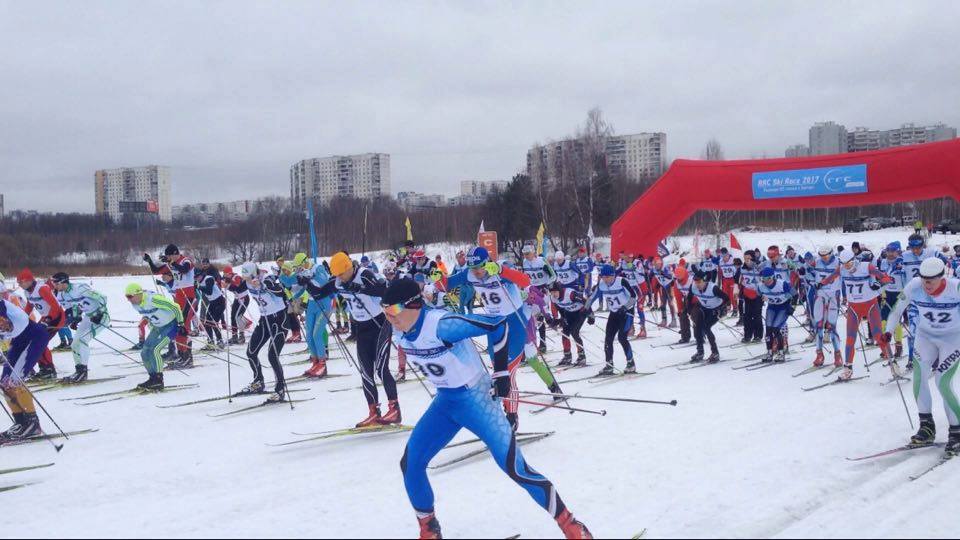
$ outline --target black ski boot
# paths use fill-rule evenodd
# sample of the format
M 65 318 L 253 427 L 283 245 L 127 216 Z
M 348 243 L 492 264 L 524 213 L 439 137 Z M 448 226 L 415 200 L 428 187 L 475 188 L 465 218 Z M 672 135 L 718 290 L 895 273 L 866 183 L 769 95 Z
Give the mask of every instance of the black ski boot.
M 229 338 L 228 343 L 230 345 L 237 345 L 239 344 L 239 340 L 238 336 L 235 334 Z
M 62 383 L 67 384 L 74 384 L 84 382 L 88 380 L 88 367 L 85 365 L 79 365 L 79 364 L 75 366 L 75 373 L 61 380 Z
M 702 351 L 698 351 L 698 352 L 694 354 L 691 358 L 690 363 L 699 363 L 703 361 L 706 354 Z
M 278 403 L 286 401 L 286 390 L 284 386 L 279 386 L 275 388 L 274 392 L 269 395 L 266 400 L 267 403 Z
M 624 371 L 624 374 L 636 374 L 637 372 L 636 366 L 634 360 L 631 359 L 627 361 L 626 367 Z
M 691 342 L 691 338 L 689 337 L 681 337 L 681 339 L 675 344 L 678 345 L 682 345 L 687 344 Z
M 614 365 L 611 363 L 606 363 L 604 368 L 598 373 L 597 377 L 603 377 L 610 376 L 614 375 Z
M 950 426 L 948 440 L 945 451 L 949 455 L 954 456 L 960 455 L 960 426 Z
M 0 434 L 0 442 L 6 441 L 15 440 L 17 436 L 23 429 L 25 413 L 13 413 L 13 420 L 14 424 L 7 430 L 1 433 Z
M 153 374 L 150 374 L 148 380 L 138 385 L 137 388 L 146 391 L 162 391 L 164 388 L 164 379 L 162 373 L 157 373 Z
M 235 394 L 236 396 L 253 395 L 260 394 L 264 393 L 265 386 L 263 380 L 255 379 L 252 383 L 245 388 Z
M 548 351 L 546 343 L 542 342 L 541 342 L 538 347 L 538 351 L 541 355 L 546 354 L 547 354 Z
M 40 381 L 55 381 L 57 378 L 57 372 L 55 366 L 51 365 L 52 366 L 39 366 L 37 374 L 30 379 Z
M 143 342 L 142 340 L 137 343 L 131 347 L 132 352 L 133 351 L 141 351 L 144 345 L 144 340 Z
M 572 365 L 572 355 L 571 351 L 565 351 L 561 360 L 557 365 L 560 366 L 568 366 Z
M 922 413 L 919 415 L 920 419 L 920 427 L 918 433 L 911 438 L 909 444 L 912 446 L 927 446 L 935 443 L 936 435 L 936 425 L 932 414 L 924 414 Z
M 582 350 L 578 350 L 578 354 L 576 362 L 574 365 L 576 367 L 585 367 L 587 364 L 587 359 L 585 351 L 581 349 Z
M 561 388 L 557 382 L 555 382 L 549 387 L 549 391 L 554 394 L 553 399 L 554 402 L 558 402 L 563 401 L 567 398 L 560 396 L 563 392 Z
M 720 356 L 718 351 L 713 351 L 710 356 L 705 360 L 709 364 L 714 364 L 719 362 L 720 360 Z
M 506 413 L 506 416 L 511 426 L 513 432 L 516 433 L 519 427 L 519 418 L 517 413 Z
M 770 350 L 768 350 L 767 354 L 760 360 L 764 363 L 772 363 L 774 360 L 775 355 L 774 351 Z
M 22 440 L 43 435 L 38 417 L 36 413 L 23 413 L 19 431 L 10 440 Z
M 180 357 L 175 361 L 171 363 L 168 367 L 171 369 L 176 369 L 181 370 L 186 369 L 190 369 L 194 367 L 193 355 L 191 349 L 187 349 L 180 353 Z

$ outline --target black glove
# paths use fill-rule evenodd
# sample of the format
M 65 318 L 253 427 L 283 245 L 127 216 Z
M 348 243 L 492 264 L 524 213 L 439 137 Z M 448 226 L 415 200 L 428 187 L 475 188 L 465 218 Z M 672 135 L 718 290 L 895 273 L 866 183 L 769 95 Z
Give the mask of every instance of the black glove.
M 560 325 L 560 320 L 552 317 L 547 316 L 546 321 L 547 325 L 551 327 L 551 328 L 555 328 Z
M 96 325 L 100 325 L 103 319 L 104 314 L 101 312 L 96 312 L 90 316 L 90 319 L 92 323 Z
M 870 289 L 871 289 L 875 291 L 879 291 L 882 287 L 882 285 L 880 283 L 876 282 L 872 283 L 871 282 Z
M 495 398 L 507 398 L 511 390 L 511 381 L 509 375 L 504 375 L 493 379 L 493 393 Z
M 353 293 L 359 293 L 362 289 L 361 285 L 355 282 L 351 281 L 351 282 L 342 283 L 341 288 L 345 291 Z
M 186 327 L 182 324 L 179 324 L 177 330 L 177 334 L 182 337 L 186 337 L 190 334 L 189 333 Z
M 163 254 L 165 255 L 161 255 L 158 257 L 161 262 L 165 263 L 169 262 L 167 255 Z
M 74 331 L 78 330 L 78 325 L 79 321 L 77 319 L 73 318 L 68 323 L 69 328 Z
M 596 321 L 594 316 L 592 313 L 588 315 L 586 320 L 589 325 L 594 325 Z
M 166 287 L 166 283 L 161 280 L 155 280 L 155 283 L 160 286 L 162 287 Z
M 152 263 L 152 259 L 150 255 L 146 253 L 144 253 L 142 258 L 144 262 L 150 263 L 151 261 Z

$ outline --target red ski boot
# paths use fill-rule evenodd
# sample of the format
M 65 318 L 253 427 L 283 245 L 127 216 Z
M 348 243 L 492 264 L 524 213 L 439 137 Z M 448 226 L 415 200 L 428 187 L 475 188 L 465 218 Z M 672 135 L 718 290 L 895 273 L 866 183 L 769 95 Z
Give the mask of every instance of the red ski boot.
M 641 327 L 639 331 L 638 338 L 641 339 L 646 339 L 648 336 L 646 327 Z
M 835 368 L 839 368 L 843 367 L 844 363 L 842 355 L 843 354 L 839 351 L 835 351 L 834 354 L 835 359 L 834 360 L 834 364 Z
M 379 404 L 371 404 L 369 407 L 369 414 L 367 418 L 357 424 L 356 423 L 356 428 L 364 428 L 381 425 L 381 416 L 379 406 Z
M 824 365 L 825 361 L 825 356 L 823 351 L 818 349 L 817 354 L 815 360 L 813 364 L 816 367 L 821 367 Z
M 575 519 L 568 509 L 564 509 L 560 516 L 556 520 L 561 529 L 566 539 L 593 539 L 592 535 L 585 525 Z
M 443 539 L 440 525 L 433 512 L 427 515 L 422 517 L 418 516 L 418 520 L 420 528 L 420 540 L 428 540 Z
M 326 377 L 328 373 L 327 372 L 326 359 L 314 358 L 311 366 L 304 374 L 305 377 L 314 378 L 320 379 Z
M 383 425 L 399 425 L 402 421 L 401 411 L 397 400 L 391 400 L 388 404 L 388 410 L 386 414 L 381 417 L 379 423 Z

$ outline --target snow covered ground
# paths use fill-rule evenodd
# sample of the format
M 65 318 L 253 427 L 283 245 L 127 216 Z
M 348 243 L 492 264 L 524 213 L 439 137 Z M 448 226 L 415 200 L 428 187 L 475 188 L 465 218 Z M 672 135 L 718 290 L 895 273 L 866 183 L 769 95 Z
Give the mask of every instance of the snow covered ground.
M 530 464 L 553 480 L 567 504 L 600 537 L 629 537 L 648 527 L 648 537 L 957 537 L 960 525 L 951 509 L 960 463 L 951 463 L 915 483 L 907 478 L 936 461 L 938 449 L 859 463 L 843 459 L 896 447 L 912 435 L 896 386 L 880 386 L 889 376 L 878 364 L 868 379 L 807 393 L 799 389 L 828 381 L 817 374 L 792 378 L 813 360 L 810 349 L 793 353 L 802 360 L 758 371 L 735 370 L 740 360 L 688 371 L 658 367 L 686 360 L 694 350 L 656 347 L 678 339 L 671 330 L 654 330 L 649 340 L 633 342 L 641 371 L 656 371 L 652 376 L 600 385 L 583 382 L 563 385 L 567 393 L 680 401 L 673 407 L 578 400 L 575 406 L 608 410 L 607 417 L 552 411 L 536 416 L 521 412 L 521 431 L 556 431 L 555 436 L 523 448 Z M 31 486 L 0 494 L 0 527 L 8 537 L 253 537 L 416 537 L 416 521 L 405 496 L 399 466 L 407 434 L 389 434 L 317 442 L 279 449 L 265 445 L 296 439 L 290 432 L 323 431 L 351 426 L 367 413 L 361 391 L 329 392 L 359 385 L 359 377 L 343 358 L 331 361 L 331 372 L 350 376 L 294 386 L 294 398 L 312 401 L 219 419 L 208 416 L 257 402 L 258 397 L 165 410 L 155 407 L 219 395 L 227 392 L 227 370 L 222 362 L 198 355 L 199 368 L 183 374 L 167 372 L 167 384 L 200 384 L 196 389 L 85 406 L 64 399 L 130 388 L 144 378 L 143 370 L 98 343 L 91 361 L 91 377 L 127 375 L 126 379 L 84 387 L 43 392 L 37 395 L 64 429 L 100 428 L 99 432 L 72 438 L 59 455 L 46 443 L 0 449 L 0 469 L 54 462 L 53 468 L 0 476 L 0 487 L 29 482 Z M 485 457 L 431 474 L 437 497 L 437 511 L 447 537 L 558 537 L 553 521 Z M 808 233 L 739 233 L 745 247 L 792 243 L 806 251 L 824 242 L 835 244 L 860 240 L 877 250 L 890 239 L 906 240 L 906 231 L 885 231 L 851 235 Z M 135 320 L 121 292 L 130 279 L 149 287 L 147 277 L 94 279 L 94 285 L 108 295 L 113 319 Z M 430 400 L 416 382 L 399 387 L 406 424 L 414 424 Z M 588 352 L 593 362 L 602 362 L 602 329 L 587 326 Z M 249 370 L 236 347 L 230 357 L 242 365 L 231 370 L 234 391 L 250 380 Z M 744 358 L 762 352 L 756 347 L 720 349 L 726 358 Z M 541 392 L 543 386 L 535 374 L 523 371 L 520 388 Z M 58 353 L 55 360 L 62 373 L 72 372 L 72 356 Z M 947 420 L 936 397 L 935 415 L 944 439 Z M 560 380 L 586 376 L 600 366 L 562 373 Z M 722 346 L 736 342 L 733 332 L 717 327 Z M 108 333 L 103 341 L 125 349 L 130 344 Z M 115 323 L 123 335 L 135 337 L 133 324 Z M 439 459 L 455 458 L 467 449 L 444 450 Z M 288 376 L 298 375 L 305 366 L 288 366 Z M 551 331 L 552 349 L 559 349 L 559 336 Z M 287 345 L 285 351 L 303 351 L 304 344 Z M 793 341 L 802 340 L 803 330 L 792 331 Z M 616 363 L 623 367 L 623 353 L 617 347 Z M 284 356 L 288 364 L 306 356 Z M 916 410 L 908 392 L 911 416 Z

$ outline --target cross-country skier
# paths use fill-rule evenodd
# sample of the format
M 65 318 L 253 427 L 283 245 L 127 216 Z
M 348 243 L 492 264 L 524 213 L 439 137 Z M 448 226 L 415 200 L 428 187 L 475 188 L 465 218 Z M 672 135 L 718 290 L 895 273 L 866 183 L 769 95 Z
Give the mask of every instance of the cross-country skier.
M 249 292 L 245 281 L 240 275 L 235 274 L 232 266 L 225 266 L 223 270 L 223 277 L 228 291 L 233 294 L 233 300 L 231 304 L 230 315 L 230 321 L 231 337 L 228 343 L 232 345 L 246 343 L 245 332 L 244 328 L 247 320 L 244 316 L 247 310 L 249 303 Z
M 286 338 L 287 325 L 286 320 L 288 316 L 285 290 L 279 281 L 277 276 L 260 270 L 256 263 L 246 262 L 241 267 L 241 275 L 245 281 L 251 298 L 257 304 L 259 316 L 247 347 L 246 354 L 255 379 L 238 394 L 247 395 L 265 393 L 265 380 L 259 357 L 261 350 L 266 346 L 268 359 L 275 376 L 275 385 L 273 393 L 268 396 L 267 402 L 279 402 L 285 400 L 286 384 L 280 357 Z
M 365 427 L 383 424 L 400 424 L 402 417 L 397 392 L 396 381 L 389 367 L 391 329 L 383 314 L 379 300 L 386 289 L 386 280 L 370 270 L 364 270 L 343 251 L 332 255 L 329 265 L 330 280 L 319 288 L 309 281 L 306 285 L 308 292 L 316 299 L 322 299 L 339 292 L 348 308 L 356 330 L 357 356 L 362 372 L 362 384 L 369 411 L 367 417 L 356 426 Z M 382 416 L 375 376 L 381 379 L 388 401 L 388 412 Z
M 761 269 L 755 261 L 755 255 L 748 251 L 744 256 L 743 264 L 740 270 L 739 288 L 743 299 L 743 328 L 744 336 L 741 343 L 758 343 L 764 339 L 764 331 L 763 312 L 764 298 L 759 292 L 760 277 Z
M 509 328 L 509 341 L 508 345 L 509 359 L 507 367 L 510 374 L 512 388 L 511 399 L 505 401 L 504 406 L 508 420 L 515 430 L 518 425 L 518 404 L 516 400 L 519 395 L 516 384 L 516 372 L 526 355 L 525 346 L 527 342 L 527 319 L 523 312 L 523 301 L 520 290 L 530 286 L 530 279 L 526 274 L 490 260 L 490 255 L 485 248 L 475 246 L 467 257 L 468 269 L 450 276 L 445 283 L 447 289 L 467 283 L 471 284 L 476 291 L 487 314 L 504 317 Z M 492 353 L 496 345 L 491 340 L 486 349 Z
M 726 247 L 722 247 L 719 251 L 720 255 L 717 262 L 721 288 L 730 300 L 729 306 L 735 309 L 730 310 L 732 315 L 738 315 L 736 308 L 738 304 L 736 293 L 735 293 L 738 268 L 735 263 L 736 260 Z
M 600 277 L 596 291 L 588 300 L 584 309 L 589 311 L 594 303 L 601 298 L 605 300 L 609 309 L 609 314 L 605 330 L 604 350 L 605 354 L 605 366 L 598 375 L 603 376 L 613 375 L 615 369 L 613 360 L 614 340 L 618 340 L 624 352 L 627 361 L 624 373 L 636 373 L 636 368 L 632 348 L 627 336 L 628 331 L 633 323 L 633 308 L 638 300 L 637 292 L 627 283 L 625 279 L 616 275 L 616 270 L 612 265 L 604 264 L 600 270 Z
M 160 391 L 164 389 L 164 378 L 163 373 L 164 365 L 162 354 L 171 341 L 186 334 L 187 330 L 184 324 L 185 319 L 180 307 L 160 294 L 146 291 L 138 283 L 130 283 L 125 290 L 125 296 L 135 310 L 148 321 L 150 329 L 140 353 L 144 366 L 148 373 L 148 380 L 138 385 L 141 390 Z
M 645 324 L 646 321 L 643 300 L 647 293 L 648 285 L 644 269 L 636 263 L 637 260 L 632 253 L 628 253 L 625 258 L 620 261 L 618 272 L 636 291 L 638 295 L 638 301 L 635 308 L 640 327 L 637 337 L 642 340 L 648 336 Z M 628 334 L 632 336 L 634 332 L 632 325 Z
M 913 234 L 908 239 L 908 249 L 902 255 L 903 262 L 902 265 L 905 272 L 907 281 L 911 280 L 919 276 L 919 267 L 926 260 L 930 258 L 940 258 L 946 263 L 946 259 L 939 253 L 935 249 L 927 247 L 925 237 L 921 234 Z M 914 338 L 909 336 L 915 335 L 911 332 L 908 336 L 908 358 L 907 369 L 912 368 L 912 364 L 915 356 L 915 342 Z M 907 316 L 911 330 L 916 323 L 913 319 L 915 315 L 915 310 L 907 309 Z
M 13 416 L 14 425 L 0 435 L 0 445 L 5 441 L 20 440 L 42 435 L 42 431 L 36 412 L 32 395 L 25 386 L 25 379 L 46 350 L 51 336 L 43 325 L 31 320 L 28 314 L 8 300 L 0 300 L 0 340 L 10 340 L 10 348 L 3 356 L 3 368 L 0 377 L 0 387 L 5 395 L 7 404 Z
M 768 354 L 762 361 L 767 362 L 776 362 L 781 363 L 786 361 L 785 355 L 788 344 L 783 332 L 789 318 L 793 313 L 794 309 L 790 302 L 796 293 L 790 283 L 783 280 L 773 268 L 767 267 L 760 272 L 760 281 L 758 285 L 758 293 L 762 295 L 767 304 L 766 319 L 767 348 Z
M 719 258 L 715 257 L 710 249 L 705 249 L 701 261 L 694 267 L 703 273 L 704 273 L 706 280 L 711 283 L 716 283 L 718 274 L 719 262 Z
M 553 268 L 545 262 L 543 258 L 536 253 L 536 249 L 533 245 L 527 244 L 522 249 L 523 256 L 522 267 L 523 272 L 530 278 L 530 286 L 538 288 L 543 295 L 547 295 L 547 289 L 557 278 Z M 547 353 L 546 336 L 546 325 L 545 314 L 540 314 L 536 318 L 540 340 L 538 349 L 541 354 Z
M 880 299 L 881 305 L 881 317 L 884 325 L 906 284 L 907 280 L 907 275 L 903 265 L 901 242 L 897 241 L 889 244 L 885 251 L 885 256 L 878 261 L 878 267 L 879 271 L 890 277 L 891 281 L 883 285 L 883 294 Z M 903 326 L 898 326 L 893 334 L 895 338 L 895 350 L 893 354 L 894 358 L 901 358 L 903 354 Z
M 837 324 L 842 298 L 842 281 L 830 278 L 839 272 L 840 263 L 831 246 L 823 246 L 818 251 L 819 257 L 812 271 L 816 278 L 814 285 L 815 295 L 811 310 L 811 316 L 816 337 L 817 351 L 813 366 L 820 367 L 825 363 L 824 345 L 825 333 L 828 335 L 834 350 L 834 368 L 841 368 L 843 364 L 843 357 L 837 328 Z
M 594 262 L 590 257 L 586 248 L 582 246 L 578 250 L 578 256 L 573 262 L 581 277 L 581 280 L 578 285 L 580 291 L 587 295 L 592 290 L 593 284 L 593 273 L 595 266 Z
M 854 255 L 851 249 L 839 254 L 840 269 L 832 276 L 826 279 L 827 283 L 842 279 L 844 292 L 847 300 L 845 354 L 845 368 L 840 377 L 841 381 L 852 379 L 855 352 L 861 323 L 867 320 L 871 336 L 880 345 L 882 358 L 890 358 L 889 344 L 883 342 L 878 299 L 882 285 L 892 281 L 890 277 L 883 274 L 872 264 L 860 261 Z
M 685 306 L 687 310 L 699 310 L 695 319 L 694 334 L 696 341 L 697 351 L 690 361 L 695 363 L 704 361 L 704 345 L 705 337 L 710 341 L 711 355 L 705 360 L 709 363 L 719 363 L 720 358 L 715 336 L 712 329 L 729 304 L 731 298 L 713 281 L 709 281 L 707 274 L 699 270 L 694 276 L 692 286 L 688 295 L 685 300 Z
M 195 269 L 193 261 L 180 253 L 179 249 L 175 244 L 170 244 L 164 249 L 164 254 L 159 257 L 161 264 L 155 263 L 149 254 L 144 253 L 143 260 L 147 263 L 154 274 L 162 275 L 167 274 L 173 279 L 169 282 L 176 303 L 180 308 L 184 318 L 184 326 L 189 330 L 196 314 L 195 303 L 196 299 L 195 284 Z M 192 367 L 193 360 L 189 333 L 185 335 L 177 335 L 175 339 L 176 348 L 180 358 L 170 366 L 180 369 Z
M 562 359 L 558 366 L 572 366 L 581 367 L 586 366 L 587 360 L 582 338 L 580 332 L 584 323 L 588 320 L 593 324 L 593 314 L 583 311 L 587 299 L 573 286 L 564 286 L 558 281 L 551 286 L 551 294 L 553 298 L 553 302 L 557 307 L 560 315 L 559 322 L 564 337 L 563 344 L 564 350 Z M 573 360 L 570 342 L 571 338 L 577 346 L 577 359 L 575 364 Z
M 26 297 L 25 311 L 29 317 L 35 310 L 40 317 L 40 324 L 46 328 L 51 340 L 65 324 L 66 320 L 65 313 L 56 298 L 52 286 L 37 280 L 29 269 L 24 269 L 17 275 L 17 282 L 24 292 Z M 47 348 L 40 359 L 38 372 L 33 378 L 40 380 L 53 380 L 57 379 L 57 374 L 51 351 Z
M 198 289 L 202 295 L 206 305 L 201 322 L 209 341 L 203 350 L 222 350 L 225 346 L 221 332 L 220 327 L 225 321 L 226 298 L 214 275 L 208 273 L 202 277 L 199 282 Z
M 88 377 L 88 366 L 90 351 L 90 343 L 101 331 L 110 326 L 110 319 L 107 308 L 107 298 L 84 283 L 71 283 L 69 275 L 63 272 L 58 272 L 52 276 L 51 280 L 57 292 L 57 298 L 64 310 L 71 314 L 77 334 L 72 346 L 73 355 L 75 363 L 75 373 L 62 381 L 76 383 L 86 381 Z
M 333 299 L 336 294 L 332 294 L 319 299 L 308 295 L 304 332 L 310 354 L 311 366 L 305 371 L 304 376 L 312 378 L 325 378 L 328 374 L 327 367 L 329 338 L 328 327 L 333 309 Z M 294 263 L 299 263 L 297 273 L 298 285 L 306 291 L 306 283 L 312 282 L 315 287 L 321 287 L 330 281 L 330 276 L 323 264 L 315 264 L 302 253 L 295 255 Z
M 675 278 L 674 292 L 678 309 L 679 327 L 680 339 L 677 344 L 685 344 L 690 343 L 692 336 L 692 326 L 693 318 L 700 313 L 690 310 L 687 304 L 687 298 L 693 285 L 693 278 L 685 265 L 678 265 L 674 272 Z
M 659 286 L 659 297 L 656 299 L 659 303 L 661 315 L 660 327 L 677 328 L 676 308 L 672 298 L 675 279 L 673 274 L 669 267 L 666 266 L 661 258 L 657 257 L 654 261 L 651 271 L 653 277 L 657 282 Z M 669 324 L 667 322 L 667 309 L 669 307 L 671 318 Z
M 914 306 L 920 311 L 915 319 L 916 345 L 919 358 L 914 364 L 913 371 L 914 391 L 920 419 L 920 430 L 911 440 L 911 445 L 924 446 L 933 444 L 936 436 L 936 427 L 932 412 L 932 398 L 929 386 L 929 378 L 933 375 L 942 398 L 950 426 L 946 452 L 952 456 L 960 455 L 960 395 L 957 390 L 955 377 L 960 363 L 960 280 L 946 277 L 946 266 L 940 258 L 927 258 L 918 269 L 917 276 L 908 283 L 886 321 L 888 330 L 898 327 L 908 306 Z M 886 336 L 888 342 L 890 338 L 889 331 Z
M 434 496 L 426 471 L 429 461 L 465 427 L 486 444 L 499 467 L 529 493 L 539 505 L 551 513 L 566 538 L 591 538 L 589 530 L 572 516 L 549 480 L 535 471 L 525 461 L 511 426 L 497 406 L 496 399 L 508 399 L 512 392 L 508 365 L 511 360 L 509 349 L 511 325 L 502 317 L 456 314 L 424 308 L 418 287 L 412 280 L 398 280 L 390 285 L 380 301 L 394 330 L 393 340 L 422 374 L 437 387 L 437 395 L 412 432 L 400 464 L 408 497 L 417 515 L 422 539 L 442 538 L 440 523 L 435 515 Z M 493 383 L 470 338 L 488 337 L 494 361 Z

